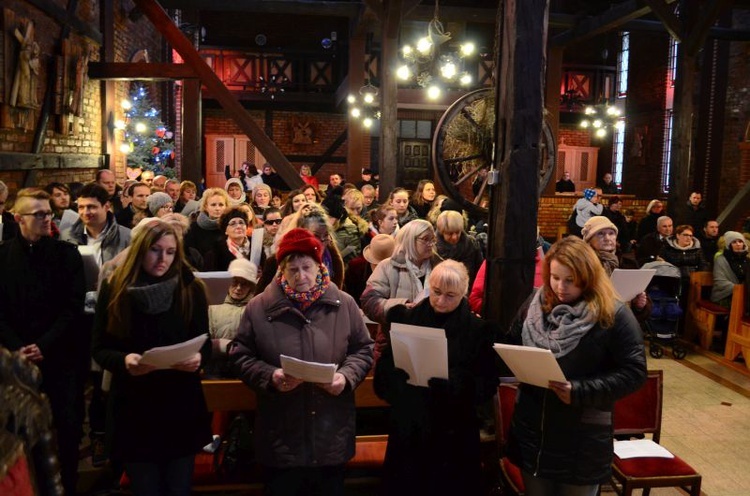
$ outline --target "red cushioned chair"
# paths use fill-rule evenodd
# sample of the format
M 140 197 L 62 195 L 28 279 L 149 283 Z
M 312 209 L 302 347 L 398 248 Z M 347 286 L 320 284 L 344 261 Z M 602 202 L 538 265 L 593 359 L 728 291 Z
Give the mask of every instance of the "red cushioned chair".
M 502 494 L 507 494 L 523 496 L 525 488 L 520 468 L 512 462 L 505 455 L 509 432 L 514 409 L 518 385 L 517 383 L 501 383 L 498 387 L 495 412 L 496 416 L 496 440 L 498 445 L 500 476 L 501 474 Z
M 680 487 L 692 496 L 699 496 L 702 478 L 691 466 L 675 455 L 674 458 L 647 457 L 623 459 L 615 456 L 612 467 L 612 484 L 616 493 L 620 495 L 631 495 L 634 489 L 643 489 L 643 495 L 648 496 L 651 487 Z M 663 370 L 648 371 L 647 381 L 641 389 L 617 401 L 614 410 L 614 435 L 630 436 L 651 434 L 654 442 L 658 443 L 660 439 L 662 414 L 663 392 Z

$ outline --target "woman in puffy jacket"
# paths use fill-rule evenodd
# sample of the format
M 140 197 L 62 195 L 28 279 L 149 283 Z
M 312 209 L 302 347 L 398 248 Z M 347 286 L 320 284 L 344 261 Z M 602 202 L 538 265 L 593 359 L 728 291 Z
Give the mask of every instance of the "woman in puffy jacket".
M 508 341 L 526 346 L 549 349 L 557 360 L 567 380 L 563 382 L 552 382 L 545 388 L 524 384 L 520 385 L 509 438 L 509 457 L 521 468 L 527 496 L 565 495 L 596 496 L 600 483 L 609 480 L 613 455 L 613 435 L 612 412 L 615 401 L 640 388 L 646 380 L 646 363 L 640 327 L 630 309 L 617 298 L 616 293 L 593 249 L 578 237 L 568 237 L 554 244 L 545 256 L 543 270 L 544 285 L 529 298 L 511 327 Z
M 705 271 L 709 270 L 709 264 L 706 262 L 700 242 L 694 235 L 694 231 L 691 225 L 680 225 L 675 228 L 675 235 L 671 236 L 667 239 L 660 252 L 660 255 L 662 259 L 680 269 L 681 275 L 681 284 L 682 290 L 681 304 L 684 308 L 688 293 L 690 274 L 696 271 Z

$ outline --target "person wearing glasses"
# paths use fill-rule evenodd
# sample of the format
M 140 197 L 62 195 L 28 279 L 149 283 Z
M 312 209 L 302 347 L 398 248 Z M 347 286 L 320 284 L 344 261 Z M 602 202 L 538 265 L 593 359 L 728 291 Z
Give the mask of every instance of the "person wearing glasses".
M 224 238 L 216 241 L 212 249 L 206 254 L 204 262 L 206 271 L 226 271 L 233 260 L 240 259 L 246 259 L 257 265 L 266 261 L 262 248 L 263 231 L 259 230 L 256 234 L 254 229 L 252 236 L 247 236 L 247 228 L 250 221 L 248 215 L 239 206 L 228 210 L 222 215 L 219 222 L 220 230 L 225 234 Z
M 280 210 L 272 207 L 265 212 L 263 223 L 263 229 L 264 233 L 263 244 L 264 253 L 267 258 L 274 254 L 273 247 L 274 241 L 277 234 L 283 221 L 283 217 Z
M 679 268 L 681 275 L 681 285 L 682 289 L 681 304 L 686 303 L 689 286 L 690 273 L 698 271 L 705 271 L 709 270 L 709 266 L 704 257 L 699 240 L 694 235 L 694 230 L 692 226 L 685 224 L 675 227 L 675 235 L 668 237 L 662 246 L 660 254 L 661 258 L 667 262 Z
M 78 462 L 78 447 L 82 432 L 84 404 L 84 383 L 80 372 L 87 368 L 90 360 L 79 348 L 87 348 L 86 332 L 79 322 L 84 306 L 85 282 L 82 258 L 73 244 L 53 239 L 50 234 L 53 215 L 48 193 L 38 188 L 28 188 L 18 192 L 15 204 L 15 219 L 19 228 L 18 236 L 0 244 L 0 345 L 20 354 L 39 367 L 42 375 L 42 390 L 49 398 L 56 434 L 63 486 L 67 494 L 75 494 Z
M 155 192 L 148 197 L 147 204 L 148 213 L 150 217 L 156 217 L 160 218 L 168 214 L 173 212 L 174 208 L 173 200 L 167 193 L 161 192 Z
M 395 238 L 396 244 L 392 256 L 378 264 L 373 273 L 369 278 L 365 289 L 360 299 L 364 313 L 372 320 L 385 325 L 387 312 L 396 305 L 405 305 L 410 309 L 429 294 L 426 283 L 432 268 L 442 260 L 435 250 L 438 236 L 429 222 L 421 219 L 415 219 L 400 228 Z

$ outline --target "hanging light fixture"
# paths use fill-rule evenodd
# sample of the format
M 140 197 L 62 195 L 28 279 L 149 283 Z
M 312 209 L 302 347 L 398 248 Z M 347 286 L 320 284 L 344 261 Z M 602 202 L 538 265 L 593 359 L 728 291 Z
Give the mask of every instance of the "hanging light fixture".
M 451 87 L 469 88 L 475 79 L 464 67 L 466 59 L 471 57 L 477 53 L 475 44 L 471 42 L 466 42 L 460 45 L 457 50 L 447 50 L 445 45 L 451 38 L 451 34 L 445 31 L 443 25 L 439 19 L 439 0 L 435 0 L 434 16 L 428 26 L 427 35 L 417 40 L 414 45 L 405 45 L 400 50 L 401 62 L 396 71 L 397 78 L 402 81 L 411 81 L 426 89 L 428 98 L 435 100 L 439 98 L 445 89 Z
M 605 138 L 615 129 L 622 130 L 625 125 L 625 120 L 621 109 L 616 106 L 608 103 L 585 107 L 583 111 L 584 115 L 579 124 L 581 128 L 591 130 L 596 138 Z
M 380 119 L 381 114 L 379 108 L 378 96 L 379 92 L 378 88 L 372 85 L 368 80 L 359 90 L 358 95 L 350 94 L 347 99 L 349 106 L 349 113 L 352 118 L 359 120 L 364 128 L 369 129 L 374 125 L 375 121 Z

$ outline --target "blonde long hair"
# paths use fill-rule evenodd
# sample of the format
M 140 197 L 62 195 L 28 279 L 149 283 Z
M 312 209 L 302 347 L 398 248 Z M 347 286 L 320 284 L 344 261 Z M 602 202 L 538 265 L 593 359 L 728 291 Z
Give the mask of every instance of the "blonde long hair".
M 569 236 L 555 243 L 545 255 L 543 266 L 543 284 L 542 289 L 544 297 L 542 308 L 545 313 L 549 313 L 553 308 L 561 303 L 550 286 L 550 264 L 554 260 L 563 265 L 572 271 L 574 276 L 574 284 L 582 290 L 581 298 L 586 302 L 593 319 L 599 323 L 604 329 L 613 326 L 616 309 L 616 301 L 621 299 L 611 282 L 596 254 L 589 244 L 575 236 Z
M 189 266 L 184 255 L 182 237 L 176 233 L 174 226 L 160 219 L 153 219 L 140 229 L 133 239 L 126 258 L 122 264 L 116 268 L 111 278 L 111 296 L 108 305 L 108 319 L 107 332 L 120 337 L 127 337 L 130 333 L 130 316 L 131 302 L 127 290 L 131 286 L 135 285 L 142 272 L 143 261 L 148 250 L 159 240 L 167 236 L 174 236 L 177 248 L 175 259 L 163 279 L 168 279 L 177 275 L 178 283 L 174 295 L 179 298 L 181 310 L 185 326 L 189 326 L 192 317 L 193 297 L 193 292 L 187 289 L 189 282 L 184 279 L 185 272 L 184 268 Z M 195 279 L 201 290 L 205 292 L 205 287 L 199 279 Z

